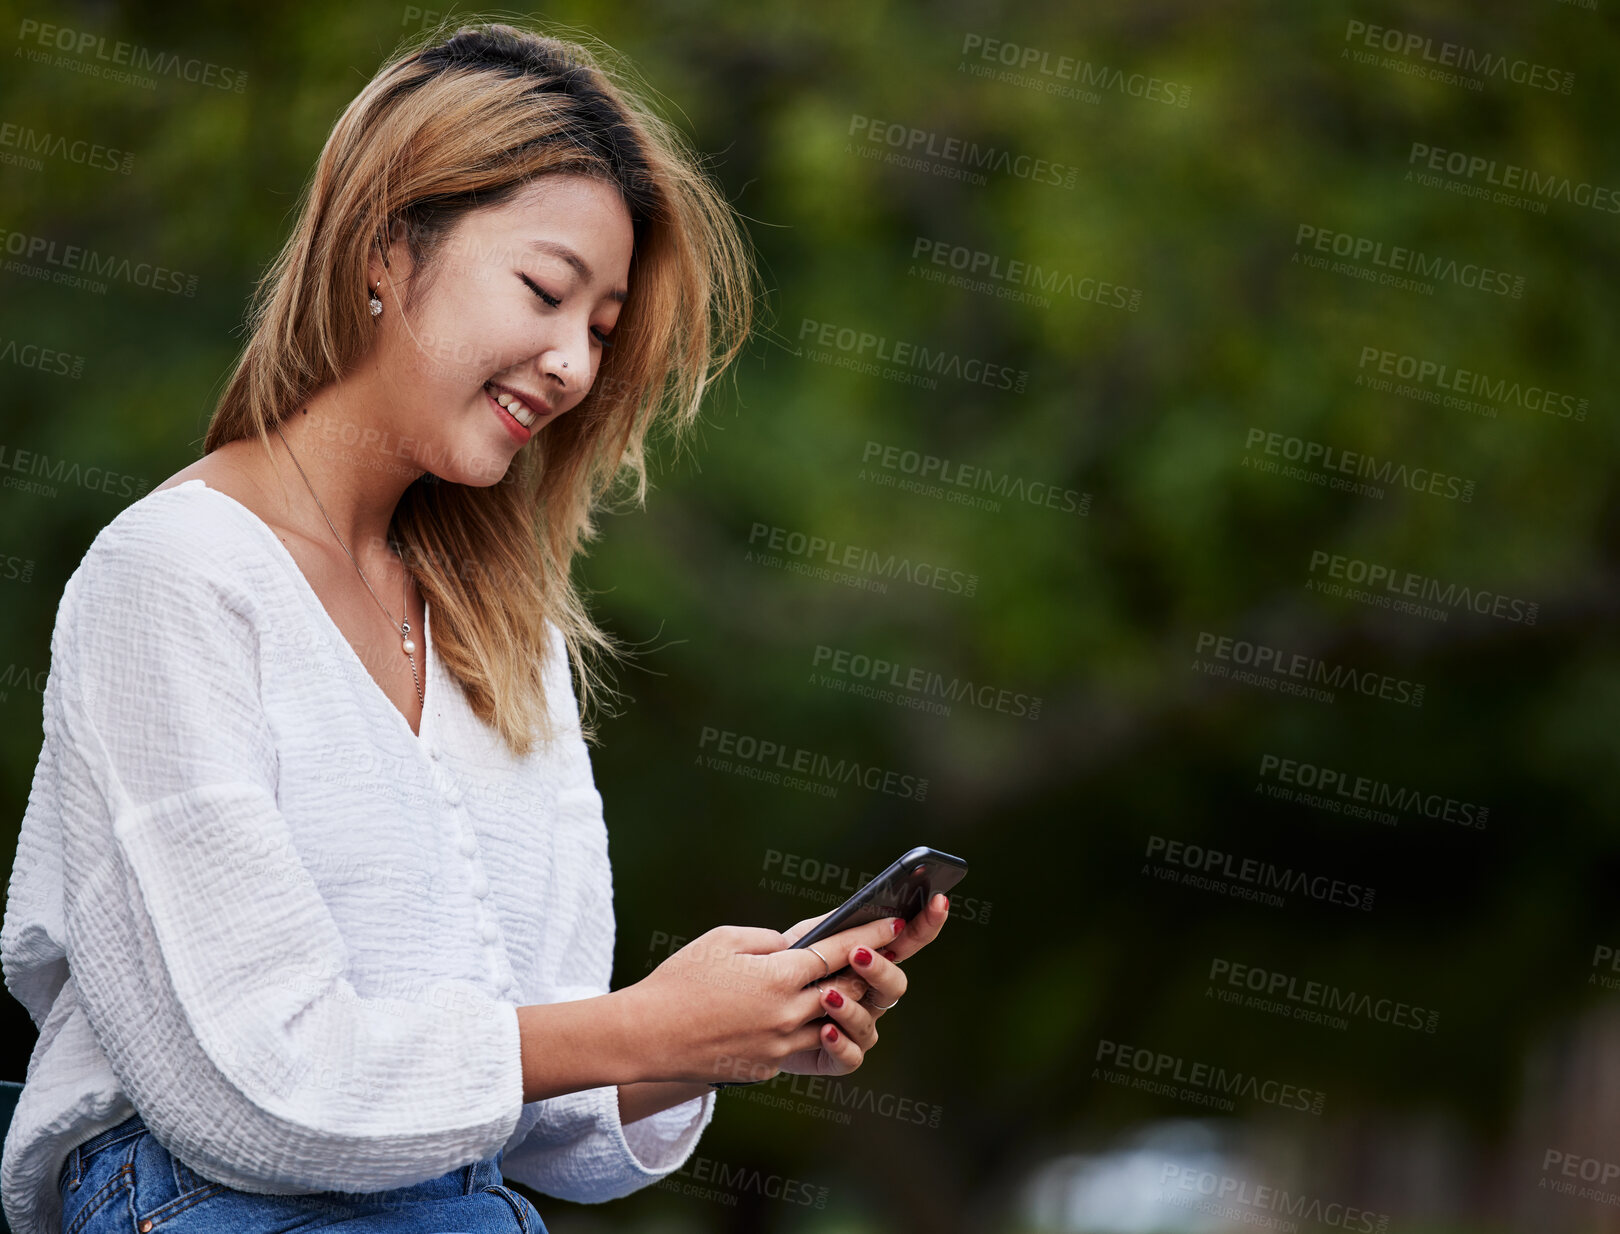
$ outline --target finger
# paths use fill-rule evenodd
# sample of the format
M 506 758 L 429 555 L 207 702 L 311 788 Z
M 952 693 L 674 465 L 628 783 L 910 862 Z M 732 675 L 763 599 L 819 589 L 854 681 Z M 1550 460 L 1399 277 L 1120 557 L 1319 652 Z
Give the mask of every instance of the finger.
M 830 915 L 832 910 L 815 917 L 801 920 L 782 933 L 789 946 Z
M 891 1005 L 905 994 L 909 981 L 907 975 L 883 952 L 860 947 L 853 949 L 850 957 L 851 969 L 865 978 L 871 993 L 870 1004 Z
M 862 925 L 848 928 L 814 944 L 815 949 L 827 958 L 827 968 L 823 969 L 821 961 L 808 947 L 800 949 L 796 954 L 803 954 L 801 986 L 841 971 L 847 965 L 847 956 L 854 947 L 864 945 L 874 949 L 890 944 L 904 926 L 903 918 L 888 916 Z M 839 964 L 840 957 L 845 958 L 846 964 Z
M 846 998 L 859 1001 L 865 998 L 870 989 L 870 984 L 852 971 L 846 969 L 841 974 L 812 984 L 827 988 L 838 988 Z
M 821 1006 L 823 1013 L 831 1017 L 850 1038 L 864 1051 L 876 1044 L 878 1035 L 872 1013 L 857 1001 L 846 999 L 836 989 L 826 988 L 821 995 Z
M 784 949 L 791 945 L 791 941 L 778 931 L 762 927 L 740 926 L 731 926 L 732 936 L 726 940 L 728 944 L 734 942 L 737 952 L 751 954 L 770 954 Z
M 914 954 L 937 937 L 949 914 L 949 899 L 944 893 L 936 893 L 922 911 L 910 919 L 905 928 L 883 948 L 891 959 L 902 960 Z
M 820 1074 L 837 1076 L 848 1074 L 860 1066 L 864 1057 L 864 1051 L 833 1023 L 823 1025 L 820 1037 L 822 1052 L 820 1058 Z

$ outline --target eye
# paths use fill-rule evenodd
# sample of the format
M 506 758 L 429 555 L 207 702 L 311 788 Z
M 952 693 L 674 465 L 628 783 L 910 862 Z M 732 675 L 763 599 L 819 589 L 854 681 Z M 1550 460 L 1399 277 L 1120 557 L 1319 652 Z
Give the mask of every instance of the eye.
M 530 290 L 551 308 L 558 308 L 561 302 L 560 298 L 552 296 L 542 289 L 525 274 L 520 273 L 519 277 Z M 614 345 L 609 335 L 598 328 L 592 327 L 592 335 L 605 347 L 610 347 Z
M 530 290 L 550 307 L 555 308 L 561 304 L 560 298 L 551 296 L 537 285 L 527 275 L 519 273 L 519 277 Z

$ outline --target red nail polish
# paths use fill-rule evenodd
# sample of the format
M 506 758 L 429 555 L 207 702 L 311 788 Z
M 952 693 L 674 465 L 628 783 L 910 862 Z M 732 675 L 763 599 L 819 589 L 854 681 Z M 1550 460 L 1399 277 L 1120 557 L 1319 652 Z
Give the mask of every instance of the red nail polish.
M 898 934 L 904 927 L 904 922 L 900 919 L 896 918 L 893 922 L 893 933 Z
M 885 948 L 880 949 L 879 953 L 892 962 L 896 959 L 895 954 L 892 949 Z
M 827 1001 L 832 1007 L 837 1008 L 843 1005 L 844 999 L 840 992 L 836 989 L 830 989 L 827 994 Z
M 866 947 L 860 947 L 855 950 L 853 954 L 853 959 L 856 964 L 864 966 L 870 965 L 872 958 L 872 954 Z
M 828 1041 L 836 1041 L 839 1035 L 836 1027 L 829 1025 L 828 1032 Z

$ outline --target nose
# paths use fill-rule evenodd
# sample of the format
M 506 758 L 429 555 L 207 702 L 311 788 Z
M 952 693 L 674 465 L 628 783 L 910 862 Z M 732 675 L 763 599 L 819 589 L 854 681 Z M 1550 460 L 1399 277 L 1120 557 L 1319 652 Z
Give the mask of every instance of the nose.
M 592 379 L 588 328 L 581 331 L 579 339 L 571 337 L 565 342 L 561 341 L 542 355 L 542 372 L 552 380 L 552 388 L 557 398 L 566 401 L 576 399 L 586 392 Z

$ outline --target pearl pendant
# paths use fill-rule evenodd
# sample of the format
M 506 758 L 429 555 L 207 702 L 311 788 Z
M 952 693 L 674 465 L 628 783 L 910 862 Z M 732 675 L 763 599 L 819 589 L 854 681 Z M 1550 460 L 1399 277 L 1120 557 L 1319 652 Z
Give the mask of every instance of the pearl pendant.
M 403 643 L 403 650 L 408 655 L 414 655 L 416 649 L 416 645 L 413 640 L 407 639 Z

